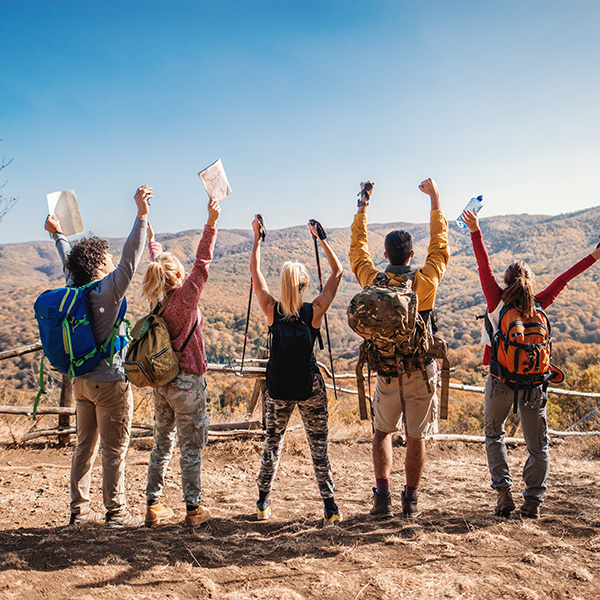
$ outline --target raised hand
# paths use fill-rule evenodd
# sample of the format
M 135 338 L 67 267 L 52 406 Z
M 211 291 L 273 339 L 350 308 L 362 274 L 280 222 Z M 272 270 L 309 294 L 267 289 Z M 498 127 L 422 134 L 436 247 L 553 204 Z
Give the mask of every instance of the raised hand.
M 474 232 L 479 230 L 478 218 L 476 214 L 470 211 L 464 210 L 461 216 L 462 221 L 465 223 L 471 232 Z
M 62 233 L 62 231 L 59 219 L 53 214 L 47 216 L 44 227 L 46 231 L 47 231 L 51 234 L 58 233 Z
M 134 197 L 136 204 L 138 208 L 138 218 L 145 220 L 149 212 L 150 200 L 153 199 L 153 189 L 147 186 L 148 185 L 143 185 L 137 189 L 136 193 Z
M 423 181 L 422 181 L 420 185 L 418 186 L 420 191 L 432 197 L 437 196 L 435 197 L 439 198 L 439 191 L 436 182 L 431 178 L 429 178 Z
M 207 224 L 212 227 L 215 227 L 221 212 L 221 207 L 219 201 L 211 198 L 208 204 L 208 217 Z

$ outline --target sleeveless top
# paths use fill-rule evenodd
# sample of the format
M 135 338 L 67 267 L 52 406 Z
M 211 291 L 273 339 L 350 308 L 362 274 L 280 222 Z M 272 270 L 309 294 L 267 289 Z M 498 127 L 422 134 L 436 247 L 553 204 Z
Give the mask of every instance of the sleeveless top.
M 299 312 L 299 317 L 292 316 L 286 319 L 280 311 L 280 303 L 274 306 L 274 320 L 269 329 L 271 343 L 270 356 L 267 366 L 267 389 L 271 398 L 296 401 L 308 399 L 312 394 L 313 380 L 314 375 L 318 370 L 313 350 L 315 339 L 319 339 L 322 347 L 320 331 L 312 327 L 313 311 L 313 303 L 304 303 Z

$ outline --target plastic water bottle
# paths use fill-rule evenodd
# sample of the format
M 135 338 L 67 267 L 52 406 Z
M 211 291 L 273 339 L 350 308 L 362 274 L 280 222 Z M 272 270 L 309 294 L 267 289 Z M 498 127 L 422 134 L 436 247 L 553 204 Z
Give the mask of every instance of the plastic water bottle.
M 475 214 L 477 214 L 483 205 L 483 197 L 484 196 L 480 195 L 475 198 L 471 198 L 467 205 L 465 207 L 464 211 L 469 211 Z M 463 228 L 467 228 L 467 226 L 461 218 L 462 214 L 456 219 L 456 223 L 459 227 Z

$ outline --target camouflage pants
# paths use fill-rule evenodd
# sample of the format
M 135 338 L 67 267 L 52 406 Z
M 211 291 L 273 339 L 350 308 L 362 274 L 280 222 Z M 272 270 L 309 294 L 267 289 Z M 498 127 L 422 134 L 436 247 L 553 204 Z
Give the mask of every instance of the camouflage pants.
M 308 443 L 310 448 L 314 471 L 322 499 L 333 498 L 335 489 L 327 451 L 328 425 L 328 414 L 326 390 L 321 374 L 317 373 L 314 378 L 312 394 L 310 398 L 300 401 L 288 401 L 271 398 L 267 392 L 266 399 L 266 437 L 257 482 L 259 490 L 265 492 L 270 492 L 278 468 L 286 430 L 290 418 L 295 406 L 297 405 L 303 422 Z
M 177 439 L 179 444 L 182 486 L 184 499 L 187 505 L 197 506 L 201 500 L 201 452 L 207 441 L 207 431 L 209 420 L 206 411 L 206 384 L 203 376 L 181 370 L 176 378 L 168 384 L 157 388 L 153 391 L 154 411 L 154 432 L 155 444 L 149 459 L 146 495 L 148 504 L 153 504 L 162 496 L 167 468 Z

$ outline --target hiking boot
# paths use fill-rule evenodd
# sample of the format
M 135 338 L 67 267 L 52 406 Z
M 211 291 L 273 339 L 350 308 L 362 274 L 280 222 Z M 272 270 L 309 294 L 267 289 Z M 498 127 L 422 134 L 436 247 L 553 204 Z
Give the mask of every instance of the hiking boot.
M 402 512 L 404 517 L 409 518 L 415 518 L 421 515 L 421 511 L 418 507 L 418 495 L 412 498 L 407 498 L 405 494 L 405 490 L 403 490 L 401 494 L 402 506 Z
M 373 505 L 370 511 L 371 517 L 376 518 L 389 518 L 394 516 L 392 510 L 391 497 L 391 493 L 386 496 L 382 496 L 376 492 L 376 488 L 373 488 Z
M 268 500 L 261 504 L 258 501 L 256 505 L 257 507 L 257 511 L 256 516 L 257 520 L 268 520 L 271 515 L 271 510 L 270 505 Z
M 495 515 L 505 518 L 508 518 L 511 512 L 515 510 L 515 505 L 510 488 L 497 490 L 497 502 L 495 510 Z
M 126 509 L 116 512 L 107 512 L 105 520 L 107 526 L 114 528 L 140 527 L 144 524 L 144 520 L 142 517 L 134 515 Z
M 200 505 L 196 509 L 192 510 L 188 510 L 185 518 L 183 524 L 187 527 L 195 527 L 205 522 L 210 519 L 211 515 L 210 511 L 206 508 Z
M 104 516 L 100 513 L 95 511 L 90 508 L 87 511 L 79 513 L 71 513 L 69 524 L 70 525 L 93 523 L 99 524 L 104 522 Z
M 332 512 L 325 510 L 324 517 L 324 523 L 323 521 L 324 526 L 336 526 L 340 524 L 343 519 L 342 511 L 338 507 L 336 511 Z
M 174 516 L 174 511 L 164 503 L 162 498 L 155 504 L 147 506 L 145 518 L 145 527 L 153 527 L 165 520 Z
M 540 503 L 535 501 L 526 499 L 523 503 L 520 508 L 520 516 L 524 518 L 538 519 L 540 515 L 539 512 L 539 507 Z

